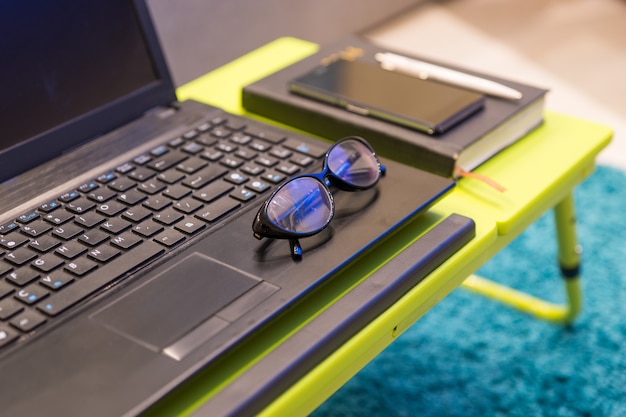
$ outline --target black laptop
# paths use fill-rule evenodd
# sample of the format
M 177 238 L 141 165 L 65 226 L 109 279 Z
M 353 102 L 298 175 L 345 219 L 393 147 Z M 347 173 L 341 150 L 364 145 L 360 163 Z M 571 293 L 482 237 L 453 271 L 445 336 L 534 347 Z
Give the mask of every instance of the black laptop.
M 452 181 L 383 159 L 387 174 L 371 189 L 355 192 L 332 190 L 337 211 L 330 225 L 316 235 L 301 239 L 302 260 L 293 259 L 288 239 L 254 239 L 252 224 L 258 209 L 278 185 L 298 174 L 320 171 L 329 143 L 267 125 L 196 102 L 178 102 L 145 2 L 125 0 L 7 2 L 0 14 L 0 91 L 0 388 L 0 411 L 6 416 L 113 416 L 138 414 L 203 367 L 221 359 L 239 343 L 260 332 L 276 317 L 383 239 L 391 231 L 424 210 L 452 187 Z

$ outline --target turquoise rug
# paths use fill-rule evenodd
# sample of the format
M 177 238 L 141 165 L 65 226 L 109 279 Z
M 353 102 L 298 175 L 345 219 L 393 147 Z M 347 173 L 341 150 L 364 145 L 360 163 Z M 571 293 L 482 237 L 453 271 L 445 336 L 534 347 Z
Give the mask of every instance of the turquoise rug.
M 341 416 L 505 416 L 509 417 L 556 416 L 560 417 L 589 416 L 626 416 L 626 173 L 613 168 L 599 167 L 596 172 L 575 190 L 579 240 L 583 247 L 583 311 L 573 326 L 565 328 L 546 323 L 461 289 L 457 289 L 408 330 L 315 412 L 314 417 Z M 556 302 L 565 300 L 556 260 L 553 214 L 549 212 L 479 270 L 478 274 Z

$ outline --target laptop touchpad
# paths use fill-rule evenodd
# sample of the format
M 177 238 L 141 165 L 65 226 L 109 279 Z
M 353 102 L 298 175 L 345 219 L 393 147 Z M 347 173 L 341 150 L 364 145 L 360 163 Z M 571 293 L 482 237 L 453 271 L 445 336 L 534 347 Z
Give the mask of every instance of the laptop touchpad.
M 193 253 L 126 295 L 95 314 L 92 318 L 114 331 L 152 350 L 159 351 L 176 341 L 253 287 L 262 281 L 198 253 Z

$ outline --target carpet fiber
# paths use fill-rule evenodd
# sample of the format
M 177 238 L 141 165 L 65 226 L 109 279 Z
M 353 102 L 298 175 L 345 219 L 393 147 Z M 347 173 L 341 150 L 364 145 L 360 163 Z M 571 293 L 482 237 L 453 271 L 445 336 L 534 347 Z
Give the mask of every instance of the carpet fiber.
M 600 167 L 575 192 L 579 240 L 583 247 L 582 283 L 584 298 L 583 311 L 572 327 L 564 328 L 543 322 L 462 289 L 457 289 L 408 330 L 318 409 L 312 416 L 520 416 L 626 416 L 626 219 L 626 173 L 612 168 Z M 556 302 L 565 301 L 556 261 L 556 246 L 552 213 L 548 213 L 479 270 L 478 274 Z

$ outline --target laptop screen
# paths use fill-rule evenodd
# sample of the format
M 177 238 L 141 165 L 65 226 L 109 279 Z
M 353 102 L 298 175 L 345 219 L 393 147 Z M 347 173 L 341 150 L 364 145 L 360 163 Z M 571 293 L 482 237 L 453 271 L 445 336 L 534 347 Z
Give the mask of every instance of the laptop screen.
M 0 177 L 2 181 L 59 154 L 64 150 L 126 122 L 158 104 L 172 100 L 173 89 L 160 55 L 155 58 L 148 39 L 154 37 L 154 33 L 146 33 L 141 24 L 141 13 L 130 0 L 58 0 L 53 2 L 44 0 L 21 2 L 5 2 L 0 13 L 0 55 L 3 61 L 0 71 L 0 90 L 2 94 L 0 102 L 0 164 L 3 168 Z M 155 90 L 165 90 L 165 95 L 157 93 L 156 100 L 136 99 Z M 83 121 L 81 128 L 71 126 Z M 54 134 L 60 130 L 65 133 Z

